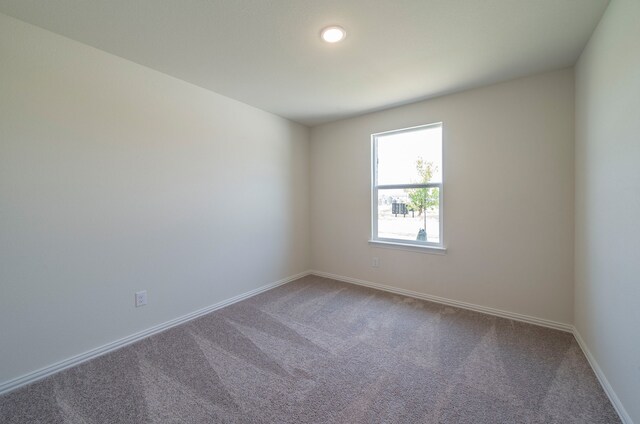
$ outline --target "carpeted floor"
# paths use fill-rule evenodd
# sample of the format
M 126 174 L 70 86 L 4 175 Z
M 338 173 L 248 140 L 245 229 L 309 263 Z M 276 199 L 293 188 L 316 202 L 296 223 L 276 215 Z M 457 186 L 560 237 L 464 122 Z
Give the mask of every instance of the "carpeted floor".
M 233 305 L 0 397 L 0 423 L 420 423 L 616 423 L 620 421 L 571 334 L 310 276 Z

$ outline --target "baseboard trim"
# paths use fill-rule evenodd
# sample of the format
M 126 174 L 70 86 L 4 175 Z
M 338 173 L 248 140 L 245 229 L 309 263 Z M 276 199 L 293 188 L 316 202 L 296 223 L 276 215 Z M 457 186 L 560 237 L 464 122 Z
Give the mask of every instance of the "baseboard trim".
M 591 353 L 582 337 L 577 329 L 574 326 L 573 333 L 577 342 L 588 361 L 602 387 L 619 416 L 623 424 L 633 424 L 632 419 L 626 411 L 623 405 L 613 389 L 601 368 Z
M 571 333 L 573 333 L 573 326 L 569 324 L 554 321 L 512 312 L 460 301 L 399 288 L 395 287 L 354 278 L 342 276 L 315 270 L 311 270 L 310 274 L 349 283 L 368 287 L 392 293 L 420 299 L 482 313 L 532 324 Z
M 168 329 L 184 323 L 209 313 L 272 289 L 303 277 L 309 275 L 310 271 L 306 271 L 263 286 L 179 317 L 154 326 L 120 339 L 71 357 L 48 366 L 4 382 L 0 383 L 0 395 L 4 394 L 59 372 L 118 349 Z

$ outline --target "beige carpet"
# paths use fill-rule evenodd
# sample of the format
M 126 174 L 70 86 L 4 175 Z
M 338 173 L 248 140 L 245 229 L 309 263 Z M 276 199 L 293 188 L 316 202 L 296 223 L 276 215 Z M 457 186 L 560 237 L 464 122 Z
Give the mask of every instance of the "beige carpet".
M 615 423 L 620 422 L 574 339 L 570 334 L 364 288 L 317 277 L 309 276 L 210 314 L 0 397 L 0 423 L 497 423 Z

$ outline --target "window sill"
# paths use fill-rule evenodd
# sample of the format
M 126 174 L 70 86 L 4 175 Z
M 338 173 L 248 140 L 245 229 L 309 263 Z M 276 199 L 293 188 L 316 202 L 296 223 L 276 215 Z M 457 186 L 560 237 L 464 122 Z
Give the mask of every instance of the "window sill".
M 391 242 L 387 241 L 375 240 L 369 240 L 368 243 L 374 247 L 385 248 L 410 251 L 428 254 L 445 255 L 447 251 L 447 249 L 443 247 L 423 245 L 404 243 Z

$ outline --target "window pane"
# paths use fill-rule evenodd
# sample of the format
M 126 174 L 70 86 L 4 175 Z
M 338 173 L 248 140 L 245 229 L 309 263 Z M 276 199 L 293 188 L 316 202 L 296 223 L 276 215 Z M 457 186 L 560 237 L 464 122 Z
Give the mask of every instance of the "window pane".
M 378 190 L 378 215 L 377 220 L 378 238 L 418 241 L 436 243 L 440 243 L 439 206 L 439 188 L 406 189 L 390 189 Z
M 411 184 L 429 182 L 442 182 L 442 128 L 439 124 L 420 129 L 392 134 L 376 136 L 378 165 L 377 170 L 377 185 L 402 184 Z

